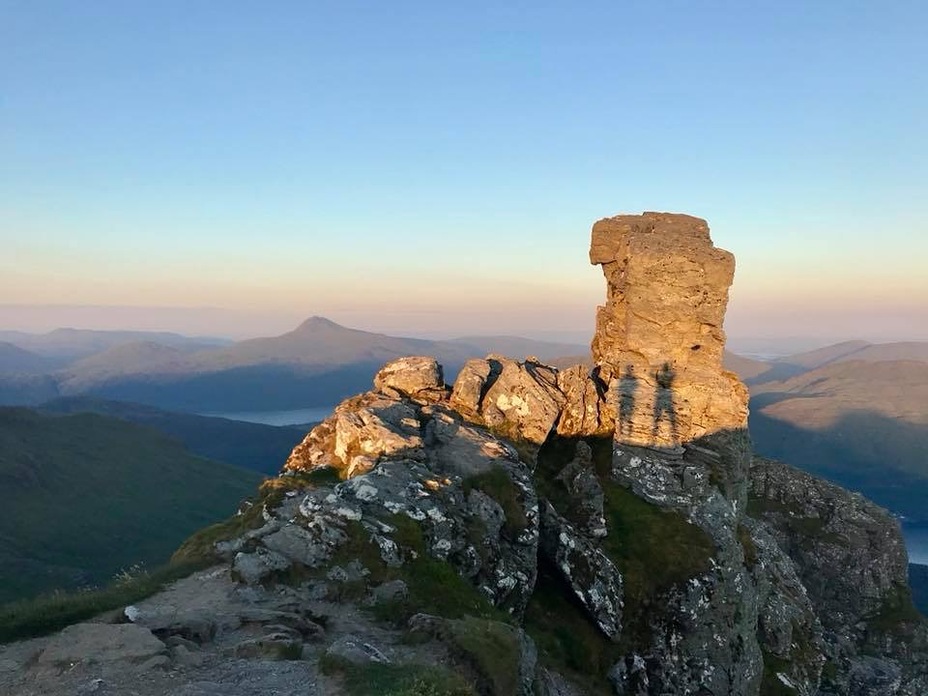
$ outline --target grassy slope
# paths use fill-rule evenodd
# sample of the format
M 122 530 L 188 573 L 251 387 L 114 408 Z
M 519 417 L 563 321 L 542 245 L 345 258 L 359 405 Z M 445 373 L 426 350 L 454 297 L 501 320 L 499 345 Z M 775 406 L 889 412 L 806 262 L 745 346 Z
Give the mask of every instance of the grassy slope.
M 179 444 L 147 428 L 96 414 L 52 416 L 21 408 L 0 408 L 0 565 L 0 602 L 52 589 L 105 582 L 121 569 L 141 561 L 152 566 L 166 561 L 177 546 L 194 531 L 229 515 L 240 500 L 253 492 L 260 478 L 259 474 L 193 456 Z
M 38 409 L 44 412 L 62 414 L 87 412 L 110 416 L 149 427 L 179 441 L 192 453 L 212 460 L 246 468 L 270 475 L 276 475 L 292 450 L 305 436 L 307 427 L 280 427 L 167 411 L 144 405 L 84 397 L 67 397 L 44 404 Z

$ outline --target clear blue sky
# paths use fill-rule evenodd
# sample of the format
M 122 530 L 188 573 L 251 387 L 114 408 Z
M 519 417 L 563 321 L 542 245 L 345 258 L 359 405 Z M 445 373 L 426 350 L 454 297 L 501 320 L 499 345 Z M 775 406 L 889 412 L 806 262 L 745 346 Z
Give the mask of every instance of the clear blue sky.
M 138 325 L 244 334 L 283 330 L 303 316 L 319 313 L 362 328 L 412 332 L 584 331 L 605 291 L 601 274 L 586 262 L 590 223 L 611 214 L 657 210 L 683 211 L 709 219 L 716 244 L 734 252 L 739 264 L 727 328 L 732 335 L 802 334 L 928 338 L 928 5 L 913 1 L 483 3 L 399 2 L 56 2 L 0 0 L 0 305 L 131 305 Z M 0 307 L 0 324 L 62 322 L 70 317 L 64 309 L 27 311 Z

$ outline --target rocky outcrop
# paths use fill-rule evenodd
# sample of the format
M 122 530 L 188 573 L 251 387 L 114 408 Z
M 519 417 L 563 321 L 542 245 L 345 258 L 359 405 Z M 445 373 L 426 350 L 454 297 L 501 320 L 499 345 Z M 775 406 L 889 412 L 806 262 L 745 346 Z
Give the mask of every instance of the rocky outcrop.
M 558 388 L 563 393 L 565 401 L 557 426 L 557 434 L 566 437 L 580 437 L 594 435 L 612 435 L 615 429 L 615 402 L 607 398 L 607 384 L 602 381 L 598 367 L 591 370 L 583 365 L 575 365 L 558 372 L 557 379 Z
M 557 369 L 529 360 L 519 362 L 492 354 L 485 360 L 471 360 L 466 363 L 459 374 L 450 397 L 451 406 L 501 433 L 539 445 L 545 441 L 557 422 L 567 401 L 558 387 Z
M 449 391 L 440 381 L 440 369 L 424 358 L 402 359 L 383 368 L 373 391 L 344 403 L 297 448 L 286 467 L 292 474 L 332 465 L 348 482 L 306 494 L 299 510 L 324 528 L 337 528 L 330 511 L 340 510 L 389 543 L 380 546 L 383 563 L 404 563 L 410 551 L 386 532 L 381 498 L 422 525 L 428 555 L 446 561 L 493 602 L 520 616 L 532 602 L 535 577 L 530 554 L 535 552 L 606 642 L 590 650 L 612 658 L 601 670 L 616 694 L 917 693 L 922 683 L 915 656 L 924 654 L 921 624 L 912 624 L 905 637 L 872 628 L 905 605 L 905 558 L 897 527 L 874 506 L 847 503 L 846 493 L 784 467 L 754 462 L 746 431 L 747 395 L 744 386 L 721 366 L 724 337 L 721 327 L 734 267 L 732 255 L 713 247 L 705 221 L 687 216 L 649 213 L 604 219 L 593 227 L 590 260 L 604 267 L 608 301 L 598 310 L 592 369 L 576 366 L 559 371 L 530 359 L 520 362 L 495 355 L 466 363 Z M 478 488 L 466 478 L 487 475 L 487 447 L 504 460 L 507 481 L 518 488 L 517 504 L 486 477 Z M 249 553 L 282 553 L 270 533 Z M 404 498 L 428 477 L 445 483 Z M 534 445 L 523 460 L 506 443 Z M 557 682 L 543 660 L 538 683 Z M 486 543 L 474 544 L 474 521 Z M 642 550 L 640 536 L 654 541 Z
M 615 403 L 617 439 L 630 444 L 672 446 L 721 430 L 747 427 L 747 392 L 736 376 L 721 369 L 724 340 L 722 325 L 734 268 L 734 256 L 713 246 L 706 221 L 691 216 L 662 213 L 647 213 L 602 219 L 593 226 L 590 254 L 591 263 L 601 265 L 607 281 L 607 303 L 599 308 L 592 347 L 594 361 L 601 369 Z
M 824 654 L 828 658 L 822 694 L 928 694 L 928 630 L 912 603 L 907 580 L 907 556 L 898 523 L 888 512 L 860 496 L 781 463 L 755 457 L 751 472 L 749 513 L 764 524 L 762 528 L 792 560 L 794 569 L 824 630 Z M 777 599 L 789 594 L 778 591 Z M 913 651 L 922 655 L 913 661 Z
M 542 509 L 541 538 L 540 552 L 551 562 L 571 589 L 578 601 L 582 603 L 602 632 L 610 639 L 616 640 L 621 632 L 623 599 L 621 574 L 610 559 L 596 544 L 580 533 L 565 519 L 561 517 L 550 503 L 545 503 Z
M 534 582 L 539 529 L 538 504 L 529 470 L 512 447 L 483 429 L 476 428 L 445 407 L 368 394 L 356 400 L 365 422 L 376 426 L 352 429 L 352 445 L 371 459 L 362 470 L 345 468 L 337 437 L 318 440 L 332 449 L 302 470 L 292 457 L 288 465 L 291 474 L 315 470 L 332 461 L 348 479 L 337 485 L 316 486 L 274 510 L 261 530 L 250 534 L 248 549 L 237 552 L 235 568 L 259 566 L 265 570 L 242 578 L 256 582 L 278 574 L 281 555 L 292 565 L 311 569 L 323 567 L 346 546 L 367 541 L 375 546 L 381 562 L 390 567 L 399 566 L 423 553 L 450 564 L 497 605 L 519 615 L 525 608 Z M 325 432 L 342 432 L 346 421 L 353 424 L 356 413 L 339 406 L 331 420 L 319 427 Z
M 409 670 L 405 693 L 468 693 L 546 696 L 609 692 L 618 696 L 901 695 L 928 694 L 928 628 L 911 606 L 900 529 L 889 515 L 864 499 L 782 465 L 753 458 L 746 430 L 746 391 L 733 375 L 722 370 L 722 322 L 734 265 L 731 255 L 713 246 L 705 222 L 688 216 L 647 213 L 601 220 L 593 228 L 591 261 L 602 265 L 609 286 L 592 345 L 596 366 L 557 370 L 530 358 L 522 362 L 495 355 L 466 363 L 450 389 L 436 360 L 419 356 L 396 359 L 377 372 L 372 391 L 345 400 L 294 449 L 280 476 L 263 484 L 259 497 L 236 518 L 193 537 L 178 555 L 222 559 L 224 566 L 197 581 L 213 590 L 209 600 L 178 601 L 171 594 L 124 610 L 131 627 L 119 630 L 141 646 L 138 657 L 204 679 L 217 674 L 207 654 L 256 665 L 286 658 L 300 663 L 290 670 L 264 668 L 262 688 L 277 689 L 286 677 L 304 693 L 340 693 L 339 679 L 372 668 Z M 0 650 L 0 686 L 41 682 L 35 671 L 23 678 L 7 676 L 49 661 Z M 81 686 L 64 674 L 68 694 Z M 233 688 L 252 682 L 236 672 Z M 106 630 L 81 628 L 90 639 Z
M 387 396 L 400 397 L 404 396 L 419 400 L 440 400 L 447 395 L 441 367 L 433 357 L 413 356 L 393 361 L 384 366 L 374 377 L 374 390 Z

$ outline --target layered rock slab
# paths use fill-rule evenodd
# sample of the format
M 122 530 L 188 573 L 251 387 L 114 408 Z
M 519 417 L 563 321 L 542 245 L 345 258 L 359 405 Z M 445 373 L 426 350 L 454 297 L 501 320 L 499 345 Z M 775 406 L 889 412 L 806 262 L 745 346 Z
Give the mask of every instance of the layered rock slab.
M 706 221 L 685 215 L 647 212 L 641 215 L 623 215 L 601 220 L 593 225 L 590 253 L 590 263 L 602 266 L 607 283 L 606 303 L 597 310 L 596 332 L 592 344 L 593 358 L 609 387 L 609 397 L 614 402 L 617 440 L 632 444 L 672 447 L 719 430 L 742 428 L 747 426 L 747 391 L 735 375 L 721 369 L 725 337 L 722 326 L 735 264 L 732 254 L 713 246 Z

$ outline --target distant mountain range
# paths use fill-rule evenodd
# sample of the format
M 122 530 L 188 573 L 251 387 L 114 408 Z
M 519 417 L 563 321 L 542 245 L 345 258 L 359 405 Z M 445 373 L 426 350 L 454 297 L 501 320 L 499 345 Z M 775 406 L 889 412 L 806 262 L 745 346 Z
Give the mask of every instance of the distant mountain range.
M 748 383 L 751 393 L 750 429 L 758 454 L 779 459 L 858 491 L 912 521 L 928 522 L 928 342 L 873 344 L 854 341 L 784 358 L 768 363 L 738 358 L 729 364 Z
M 400 356 L 420 354 L 436 356 L 445 367 L 449 380 L 467 359 L 496 352 L 523 357 L 530 354 L 544 360 L 585 351 L 585 346 L 545 342 L 507 336 L 473 337 L 441 341 L 396 337 L 346 328 L 322 317 L 312 317 L 290 332 L 276 337 L 252 339 L 226 345 L 204 345 L 204 339 L 187 339 L 171 334 L 152 334 L 125 332 L 87 332 L 61 330 L 29 339 L 0 333 L 22 350 L 40 349 L 60 360 L 67 354 L 73 359 L 66 365 L 39 375 L 5 370 L 0 363 L 0 376 L 0 404 L 36 405 L 55 397 L 81 395 L 146 404 L 168 409 L 196 412 L 250 410 L 277 410 L 331 405 L 368 387 L 372 377 L 383 363 Z
M 66 363 L 96 354 L 113 347 L 129 343 L 148 341 L 171 347 L 187 350 L 194 350 L 225 345 L 232 342 L 226 339 L 209 337 L 191 337 L 168 332 L 126 331 L 111 331 L 65 328 L 61 328 L 42 334 L 34 334 L 16 331 L 0 331 L 0 342 L 6 342 L 37 355 Z
M 186 443 L 194 451 L 226 461 L 249 448 L 230 434 L 219 435 L 222 426 L 171 420 L 162 410 L 193 413 L 280 410 L 332 405 L 369 387 L 373 375 L 388 359 L 411 354 L 435 355 L 444 366 L 450 382 L 465 360 L 495 352 L 519 358 L 531 355 L 562 367 L 590 360 L 587 346 L 545 342 L 506 336 L 473 336 L 441 341 L 390 336 L 347 328 L 321 317 L 313 317 L 281 336 L 234 342 L 164 333 L 84 331 L 64 328 L 40 336 L 0 331 L 0 386 L 0 404 L 34 405 L 61 398 L 88 397 L 97 401 L 63 401 L 48 408 L 101 410 L 137 422 L 152 424 Z M 928 515 L 928 424 L 927 388 L 928 341 L 881 344 L 851 341 L 769 361 L 758 360 L 726 353 L 725 366 L 741 375 L 752 391 L 750 428 L 760 454 L 782 459 L 861 491 L 895 511 L 923 521 Z M 279 432 L 254 439 L 263 443 L 251 454 L 233 461 L 268 472 L 276 469 L 278 460 L 264 468 L 254 460 L 275 460 L 293 433 Z M 208 441 L 224 443 L 218 449 L 202 449 Z M 138 404 L 130 407 L 112 405 L 114 401 Z M 141 405 L 163 409 L 146 413 Z
M 58 362 L 54 360 L 26 350 L 12 343 L 6 342 L 0 342 L 0 374 L 32 374 L 39 373 L 54 369 L 58 366 Z
M 166 562 L 181 541 L 199 528 L 228 517 L 242 499 L 252 494 L 261 477 L 258 473 L 194 456 L 179 443 L 150 428 L 99 414 L 51 415 L 24 408 L 0 408 L 0 559 L 0 603 L 55 588 L 71 588 L 108 582 L 120 570 L 142 561 L 150 567 Z

